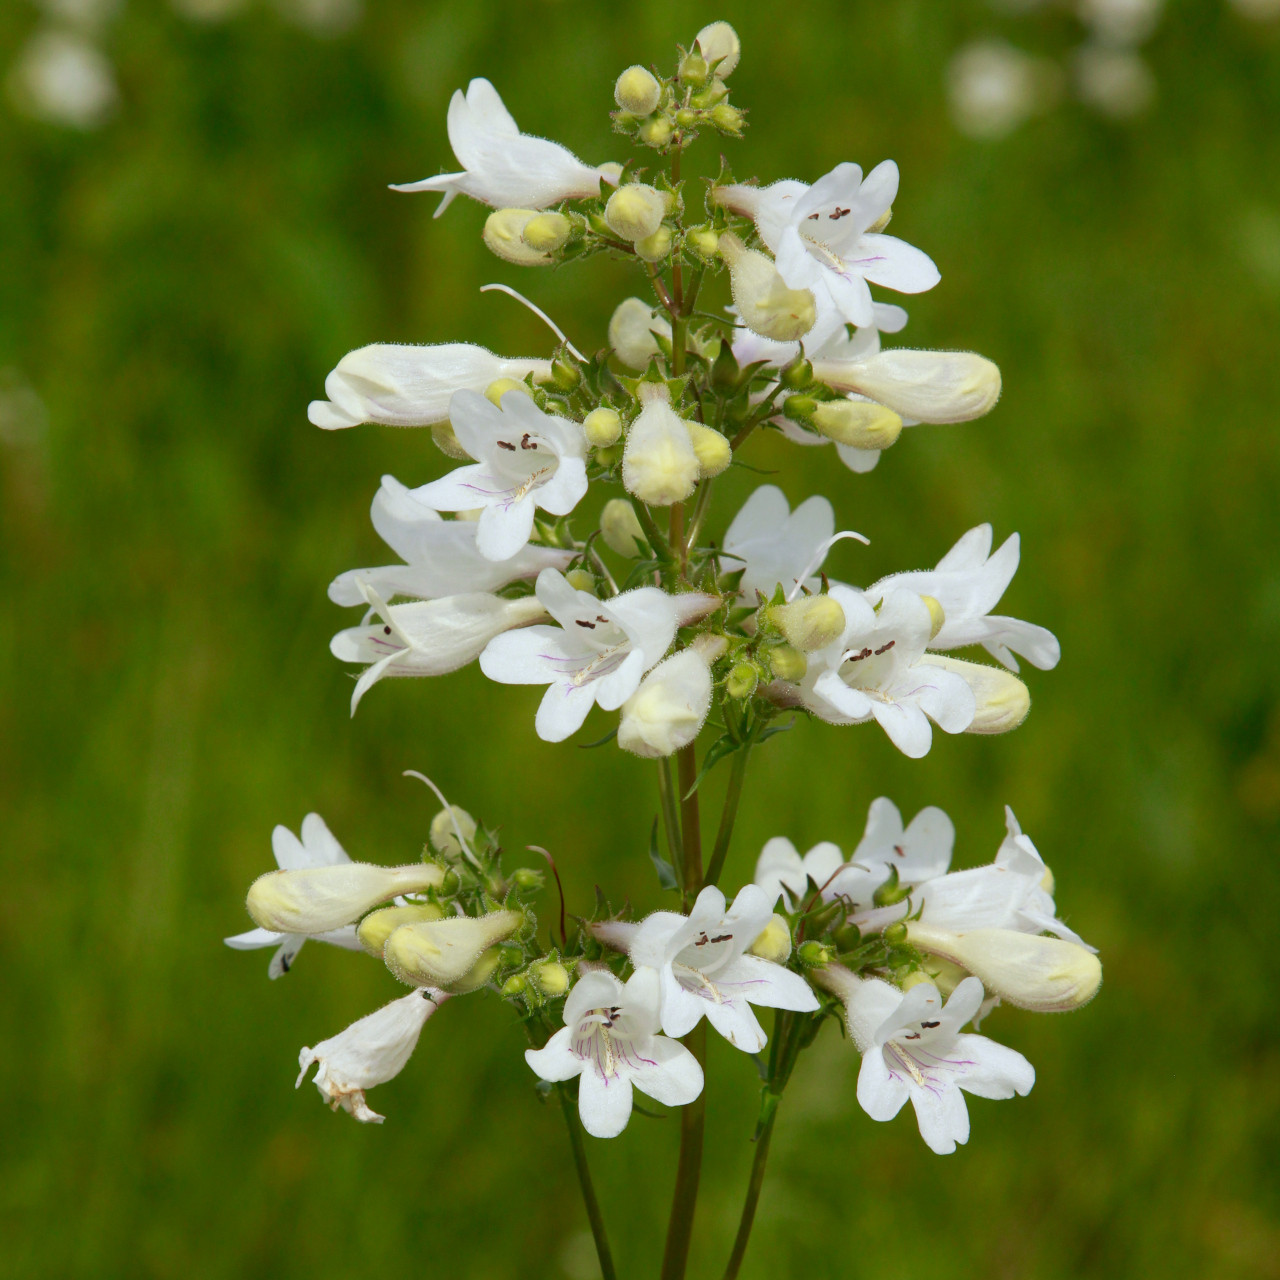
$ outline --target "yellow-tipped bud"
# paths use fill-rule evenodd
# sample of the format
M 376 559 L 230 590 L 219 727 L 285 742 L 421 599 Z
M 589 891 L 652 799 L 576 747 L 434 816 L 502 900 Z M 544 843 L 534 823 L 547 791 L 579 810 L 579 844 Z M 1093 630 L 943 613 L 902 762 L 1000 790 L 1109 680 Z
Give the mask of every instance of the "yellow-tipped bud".
M 499 257 L 514 264 L 534 266 L 549 265 L 552 260 L 549 255 L 531 248 L 523 239 L 524 230 L 529 223 L 540 216 L 537 211 L 510 208 L 495 211 L 487 217 L 483 231 L 483 240 L 487 247 Z
M 639 241 L 653 235 L 662 223 L 666 210 L 665 202 L 661 193 L 651 186 L 635 183 L 618 188 L 609 198 L 604 212 L 605 220 L 612 231 L 622 239 L 632 242 Z
M 672 122 L 664 115 L 658 115 L 643 122 L 639 129 L 638 134 L 640 141 L 651 148 L 662 149 L 670 143 L 674 133 Z
M 661 98 L 661 84 L 651 72 L 639 65 L 634 65 L 621 72 L 615 84 L 615 100 L 621 109 L 634 115 L 645 116 L 653 112 L 657 107 Z
M 442 908 L 433 903 L 423 903 L 387 907 L 376 910 L 364 917 L 357 929 L 357 938 L 367 952 L 381 958 L 386 941 L 392 932 L 401 925 L 441 919 L 445 914 Z
M 906 924 L 908 942 L 919 949 L 943 957 L 979 978 L 988 992 L 1018 1007 L 1044 1012 L 1065 1011 L 1077 1008 L 1091 1000 L 1101 984 L 1102 972 L 1098 957 L 1078 944 L 1057 938 L 1001 929 L 977 929 L 957 934 L 913 921 Z
M 750 946 L 749 953 L 775 963 L 784 964 L 790 956 L 792 948 L 792 940 L 789 927 L 785 918 L 775 913 L 761 933 Z
M 707 658 L 695 647 L 680 651 L 657 665 L 644 679 L 637 690 L 622 706 L 617 742 L 625 750 L 645 758 L 663 758 L 673 754 L 695 740 L 707 716 L 712 696 L 712 681 Z
M 623 483 L 628 491 L 648 505 L 668 506 L 691 496 L 700 475 L 700 466 L 686 423 L 671 409 L 669 393 L 664 383 L 642 383 L 639 391 L 644 407 L 629 429 L 623 459 Z
M 632 369 L 643 370 L 659 349 L 654 332 L 670 338 L 672 330 L 668 321 L 657 314 L 640 299 L 633 297 L 623 300 L 614 311 L 608 326 L 608 341 L 622 363 Z
M 670 255 L 673 242 L 673 234 L 670 228 L 664 224 L 659 226 L 653 234 L 635 242 L 636 253 L 644 262 L 655 263 L 663 260 Z
M 572 224 L 568 218 L 561 214 L 544 212 L 535 216 L 525 224 L 521 233 L 524 244 L 539 254 L 548 254 L 553 253 L 564 245 L 572 231 Z
M 784 342 L 797 340 L 810 331 L 816 320 L 816 304 L 813 294 L 808 289 L 790 290 L 777 271 L 772 260 L 759 251 L 748 249 L 739 237 L 729 231 L 720 235 L 718 249 L 729 270 L 732 295 L 743 323 L 754 332 L 765 337 Z
M 570 975 L 567 967 L 558 961 L 548 960 L 537 962 L 529 966 L 528 975 L 538 991 L 547 998 L 554 999 L 566 994 L 570 984 Z
M 709 224 L 689 229 L 685 236 L 685 245 L 701 257 L 708 260 L 714 259 L 718 253 L 720 236 Z
M 682 83 L 697 86 L 704 84 L 709 75 L 707 61 L 700 52 L 692 51 L 681 60 L 678 68 L 677 75 Z
M 648 553 L 648 544 L 642 527 L 630 501 L 615 497 L 607 502 L 602 512 L 600 524 L 602 536 L 607 546 L 618 554 L 630 558 L 635 558 Z
M 699 464 L 701 477 L 705 479 L 719 475 L 728 468 L 732 460 L 732 453 L 729 442 L 719 431 L 700 423 L 690 422 L 687 425 L 691 442 Z
M 730 75 L 740 61 L 741 45 L 738 34 L 728 22 L 716 21 L 702 28 L 695 39 L 697 47 L 718 79 L 723 79 Z
M 475 977 L 471 972 L 482 954 L 517 931 L 525 921 L 518 911 L 500 910 L 480 917 L 454 916 L 439 920 L 402 925 L 391 933 L 384 946 L 384 960 L 394 975 L 402 981 L 417 986 L 433 986 L 452 992 L 475 988 L 466 984 Z M 495 953 L 494 968 L 498 958 Z
M 728 696 L 737 699 L 747 698 L 754 694 L 759 682 L 759 671 L 751 662 L 739 662 L 730 671 L 726 682 L 725 691 Z
M 248 912 L 258 926 L 276 933 L 310 935 L 328 932 L 348 925 L 377 905 L 400 894 L 418 892 L 441 885 L 444 869 L 427 863 L 401 867 L 387 867 L 355 862 L 335 865 L 273 871 L 259 877 L 250 888 L 246 902 Z
M 930 640 L 936 638 L 945 623 L 945 613 L 939 601 L 931 596 L 925 595 L 920 597 L 928 609 L 931 621 Z
M 995 363 L 975 353 L 894 348 L 855 362 L 815 360 L 815 377 L 838 390 L 862 394 L 914 420 L 930 423 L 953 423 L 971 420 L 987 413 L 999 399 L 1002 378 Z
M 902 417 L 892 410 L 874 403 L 842 399 L 817 403 L 812 415 L 813 426 L 823 435 L 839 443 L 867 450 L 883 450 L 895 443 L 903 427 Z
M 788 645 L 782 645 L 770 650 L 770 663 L 773 674 L 776 678 L 793 683 L 800 681 L 807 673 L 807 660 L 802 652 Z
M 620 415 L 613 409 L 602 405 L 589 413 L 583 421 L 583 429 L 587 440 L 593 447 L 606 448 L 613 444 L 620 438 L 622 431 L 622 423 Z
M 446 421 L 432 425 L 431 432 L 432 439 L 437 448 L 449 458 L 457 460 L 470 460 L 470 456 L 458 440 L 450 422 Z
M 594 594 L 596 583 L 594 576 L 587 570 L 580 568 L 575 568 L 565 573 L 565 581 L 576 590 L 588 591 Z
M 524 394 L 529 395 L 529 389 L 526 384 L 511 378 L 504 377 L 498 379 L 491 383 L 485 388 L 484 395 L 495 407 L 501 408 L 501 397 L 508 391 L 518 391 Z
M 800 599 L 791 603 L 769 607 L 767 611 L 768 620 L 780 630 L 790 646 L 803 652 L 810 652 L 824 648 L 839 638 L 846 625 L 845 613 L 839 603 L 829 595 L 817 595 Z
M 437 813 L 430 824 L 428 840 L 432 848 L 449 860 L 460 860 L 464 855 L 457 833 L 459 829 L 469 846 L 474 839 L 478 825 L 470 814 L 459 806 L 451 805 Z
M 920 661 L 959 674 L 969 685 L 975 697 L 976 713 L 966 732 L 986 734 L 1005 733 L 1019 726 L 1028 714 L 1031 700 L 1027 686 L 1016 676 L 1006 670 L 983 663 L 971 662 L 929 652 Z

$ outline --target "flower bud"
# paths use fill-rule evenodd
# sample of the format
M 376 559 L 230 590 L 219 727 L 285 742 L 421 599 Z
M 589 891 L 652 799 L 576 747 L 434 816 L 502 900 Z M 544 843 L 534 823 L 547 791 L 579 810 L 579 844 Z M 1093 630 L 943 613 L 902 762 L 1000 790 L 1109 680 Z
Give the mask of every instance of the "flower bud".
M 567 571 L 564 576 L 567 583 L 576 590 L 586 591 L 595 594 L 596 580 L 590 572 L 582 568 L 578 568 Z
M 613 409 L 606 406 L 601 406 L 591 411 L 583 421 L 583 428 L 587 441 L 594 447 L 607 447 L 615 443 L 621 436 L 622 426 L 620 415 Z
M 524 225 L 521 235 L 524 244 L 539 254 L 550 254 L 561 248 L 570 236 L 573 225 L 567 217 L 562 214 L 551 212 L 544 212 L 536 215 Z
M 747 698 L 754 694 L 759 682 L 759 671 L 752 663 L 743 661 L 736 664 L 730 671 L 726 682 L 725 691 L 728 696 L 737 699 Z
M 802 967 L 811 968 L 822 966 L 830 963 L 835 958 L 829 948 L 814 938 L 801 944 L 796 952 L 796 956 Z
M 618 554 L 630 558 L 635 558 L 647 554 L 649 549 L 646 537 L 631 502 L 625 499 L 613 498 L 606 503 L 601 515 L 600 525 L 603 538 L 607 546 Z
M 907 926 L 900 921 L 892 924 L 885 928 L 882 935 L 886 944 L 890 946 L 902 946 L 907 940 Z
M 671 328 L 668 320 L 652 311 L 640 298 L 626 298 L 615 310 L 608 325 L 608 342 L 622 363 L 632 369 L 641 370 L 646 368 L 651 358 L 658 354 L 659 348 L 653 334 L 654 330 L 667 338 L 671 338 Z
M 738 236 L 726 231 L 719 238 L 719 253 L 729 268 L 732 297 L 744 324 L 760 336 L 786 342 L 799 339 L 812 328 L 816 320 L 816 306 L 813 294 L 808 289 L 792 290 L 787 287 L 771 259 L 759 251 L 748 249 Z
M 845 629 L 845 614 L 838 601 L 828 595 L 817 595 L 800 599 L 791 603 L 771 607 L 766 611 L 768 620 L 781 631 L 788 644 L 803 652 L 809 652 L 824 648 L 835 641 Z
M 699 465 L 701 477 L 705 479 L 719 475 L 728 468 L 732 460 L 732 453 L 729 442 L 719 431 L 700 423 L 690 422 L 687 425 L 690 438 Z
M 447 859 L 458 860 L 465 856 L 457 834 L 458 829 L 469 846 L 473 840 L 478 826 L 473 817 L 464 809 L 456 805 L 451 805 L 435 814 L 429 829 L 430 846 Z
M 654 234 L 661 224 L 666 212 L 665 202 L 661 193 L 654 188 L 645 184 L 635 183 L 620 187 L 610 196 L 603 215 L 609 227 L 621 239 L 632 242 L 642 240 Z
M 729 89 L 719 78 L 715 78 L 697 92 L 691 95 L 690 102 L 693 107 L 698 110 L 708 110 L 724 100 L 729 95 Z
M 953 423 L 971 420 L 987 413 L 999 398 L 1002 380 L 997 365 L 976 353 L 901 349 L 894 348 L 855 362 L 815 361 L 815 376 L 835 389 L 863 394 L 913 420 L 930 423 Z
M 688 230 L 685 235 L 685 245 L 700 257 L 709 260 L 714 259 L 718 253 L 720 235 L 709 225 L 701 225 Z
M 730 75 L 740 61 L 741 45 L 737 32 L 727 21 L 717 21 L 704 26 L 695 39 L 695 43 L 718 79 L 723 79 Z
M 688 648 L 659 663 L 645 678 L 636 691 L 623 705 L 617 741 L 623 749 L 645 758 L 668 757 L 695 740 L 709 711 L 712 693 L 711 674 L 706 660 L 696 649 Z
M 570 984 L 570 976 L 567 968 L 561 962 L 553 960 L 538 961 L 528 967 L 528 975 L 538 991 L 547 998 L 554 999 L 566 994 Z
M 698 86 L 706 82 L 709 74 L 707 61 L 700 52 L 692 51 L 683 57 L 679 65 L 677 73 L 678 77 L 683 84 Z
M 922 595 L 922 599 L 929 611 L 931 621 L 930 640 L 935 639 L 945 624 L 945 613 L 939 601 L 934 596 Z
M 522 867 L 517 869 L 512 876 L 512 882 L 517 889 L 526 892 L 538 891 L 545 885 L 545 877 L 543 873 L 535 868 Z
M 324 933 L 348 925 L 375 906 L 399 894 L 418 892 L 441 885 L 443 869 L 426 863 L 394 868 L 354 862 L 335 865 L 272 871 L 261 876 L 251 885 L 246 902 L 247 910 L 258 926 L 276 933 L 306 935 Z
M 538 211 L 510 208 L 497 210 L 487 217 L 483 231 L 483 240 L 487 247 L 499 257 L 514 264 L 534 266 L 550 264 L 552 260 L 549 255 L 532 248 L 524 241 L 523 234 L 526 226 L 539 216 Z
M 779 378 L 783 386 L 792 390 L 801 390 L 812 385 L 814 378 L 812 364 L 801 355 L 797 356 L 784 366 L 780 372 Z
M 628 431 L 623 461 L 623 482 L 626 489 L 648 505 L 669 506 L 692 495 L 700 474 L 700 466 L 686 423 L 671 409 L 667 387 L 661 383 L 641 383 L 640 394 L 644 407 Z
M 638 116 L 648 116 L 658 107 L 661 97 L 661 84 L 650 71 L 640 65 L 633 65 L 620 74 L 615 85 L 615 101 L 622 110 Z
M 445 914 L 442 908 L 434 903 L 414 903 L 409 905 L 385 907 L 374 911 L 364 917 L 357 929 L 357 938 L 367 952 L 381 958 L 386 940 L 395 929 L 404 924 L 443 919 Z
M 661 224 L 653 234 L 635 242 L 636 253 L 644 262 L 657 263 L 670 255 L 673 241 L 673 234 L 670 227 Z
M 783 645 L 772 649 L 769 656 L 773 675 L 778 679 L 794 683 L 802 680 L 807 670 L 807 661 L 803 653 L 788 645 Z
M 1027 716 L 1031 700 L 1028 688 L 1018 677 L 1003 669 L 986 664 L 954 659 L 940 654 L 928 653 L 920 660 L 926 664 L 938 666 L 961 675 L 973 690 L 976 706 L 975 716 L 965 732 L 987 734 L 1004 733 L 1016 728 Z
M 508 978 L 501 988 L 500 993 L 503 997 L 512 998 L 523 996 L 529 985 L 527 977 L 522 974 L 515 974 Z
M 823 435 L 839 443 L 861 449 L 882 450 L 895 443 L 902 430 L 903 422 L 899 414 L 881 405 L 868 402 L 840 399 L 818 403 L 812 414 L 812 425 Z
M 665 148 L 670 142 L 673 136 L 674 130 L 672 123 L 666 116 L 661 115 L 652 117 L 641 124 L 638 134 L 640 141 L 645 145 L 659 150 Z
M 710 113 L 710 121 L 719 130 L 733 136 L 741 135 L 744 118 L 743 112 L 724 101 L 713 107 Z
M 748 949 L 751 954 L 778 964 L 784 964 L 790 956 L 792 948 L 792 940 L 789 926 L 785 918 L 775 913 L 763 930 Z
M 569 361 L 561 359 L 557 359 L 552 361 L 551 372 L 552 381 L 559 390 L 566 392 L 571 392 L 579 386 L 582 380 L 582 373 L 578 365 Z
M 979 978 L 988 992 L 1018 1007 L 1041 1012 L 1067 1011 L 1081 1006 L 1094 997 L 1101 983 L 1101 965 L 1096 956 L 1078 944 L 1058 938 L 1001 929 L 977 929 L 957 934 L 915 922 L 906 922 L 907 940 L 919 949 L 943 957 Z
M 675 122 L 677 126 L 683 129 L 691 128 L 698 122 L 698 112 L 689 106 L 678 110 L 675 115 Z
M 392 932 L 384 947 L 384 961 L 397 978 L 412 985 L 430 985 L 457 992 L 476 976 L 471 972 L 482 954 L 494 947 L 494 968 L 498 959 L 496 944 L 512 934 L 524 924 L 524 917 L 519 911 L 499 910 L 480 917 L 455 916 L 436 921 L 403 925 Z
M 430 429 L 433 442 L 447 457 L 457 460 L 472 460 L 470 454 L 462 447 L 449 421 L 433 424 Z
M 518 391 L 528 396 L 530 390 L 526 384 L 509 377 L 502 377 L 488 384 L 484 390 L 485 397 L 496 407 L 501 409 L 501 397 L 509 391 Z

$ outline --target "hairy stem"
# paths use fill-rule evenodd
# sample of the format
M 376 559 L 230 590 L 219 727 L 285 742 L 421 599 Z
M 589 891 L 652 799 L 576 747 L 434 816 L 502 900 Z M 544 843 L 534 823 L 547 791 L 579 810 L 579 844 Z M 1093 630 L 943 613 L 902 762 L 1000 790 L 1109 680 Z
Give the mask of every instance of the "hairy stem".
M 581 1124 L 568 1091 L 563 1085 L 557 1088 L 559 1094 L 568 1131 L 575 1166 L 600 1265 L 602 1280 L 616 1280 L 617 1276 L 599 1203 L 597 1199 L 589 1169 Z

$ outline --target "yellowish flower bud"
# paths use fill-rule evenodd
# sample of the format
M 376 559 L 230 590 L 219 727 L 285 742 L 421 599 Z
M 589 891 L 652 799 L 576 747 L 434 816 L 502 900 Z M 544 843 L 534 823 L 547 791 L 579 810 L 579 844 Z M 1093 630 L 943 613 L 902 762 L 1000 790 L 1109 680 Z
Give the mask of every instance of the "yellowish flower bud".
M 694 648 L 681 651 L 660 663 L 646 676 L 635 693 L 623 705 L 617 740 L 621 748 L 644 758 L 668 757 L 695 740 L 708 714 L 712 693 L 712 682 L 707 660 Z
M 446 456 L 456 460 L 470 460 L 470 456 L 458 440 L 451 424 L 447 421 L 434 424 L 431 428 L 432 441 Z
M 828 595 L 817 595 L 800 599 L 790 603 L 771 607 L 767 611 L 768 620 L 781 631 L 789 645 L 803 652 L 809 652 L 824 648 L 835 641 L 844 630 L 846 621 L 844 612 L 838 601 Z
M 867 402 L 841 399 L 817 403 L 812 415 L 812 423 L 820 433 L 839 443 L 862 449 L 880 450 L 891 446 L 901 433 L 903 422 L 899 414 L 881 405 Z
M 570 975 L 568 969 L 558 961 L 548 960 L 535 963 L 529 966 L 528 975 L 539 992 L 547 998 L 554 999 L 566 994 L 570 984 Z
M 663 224 L 653 234 L 635 242 L 636 253 L 644 262 L 655 263 L 667 258 L 672 250 L 673 236 L 671 228 Z
M 622 110 L 638 116 L 647 116 L 656 109 L 661 97 L 661 84 L 650 71 L 640 65 L 633 65 L 620 74 L 615 85 L 615 101 Z
M 441 907 L 433 903 L 422 903 L 387 907 L 376 910 L 364 917 L 357 929 L 357 938 L 367 952 L 381 958 L 386 940 L 395 929 L 405 924 L 442 919 L 445 913 Z
M 798 340 L 812 328 L 816 320 L 816 306 L 813 294 L 808 289 L 792 290 L 787 287 L 770 259 L 759 251 L 748 249 L 738 236 L 726 231 L 719 239 L 719 252 L 729 269 L 732 295 L 743 323 L 756 334 L 782 342 Z
M 434 815 L 429 830 L 429 843 L 434 850 L 450 860 L 460 860 L 464 855 L 457 833 L 459 829 L 469 846 L 473 841 L 478 827 L 473 817 L 464 809 L 456 805 L 452 805 Z
M 980 979 L 988 993 L 1021 1008 L 1044 1012 L 1067 1011 L 1087 1003 L 1097 992 L 1103 975 L 1098 957 L 1080 945 L 1062 939 L 1001 929 L 977 929 L 957 934 L 909 920 L 906 924 L 907 941 L 921 950 L 943 957 Z
M 522 238 L 525 245 L 539 254 L 550 254 L 562 247 L 571 234 L 572 224 L 568 218 L 561 214 L 544 212 L 536 215 L 525 224 L 522 231 Z
M 776 678 L 793 683 L 800 681 L 805 676 L 807 669 L 807 660 L 802 652 L 788 645 L 783 645 L 770 650 L 770 662 L 773 674 Z
M 737 699 L 749 697 L 755 692 L 759 682 L 759 671 L 751 662 L 740 662 L 733 667 L 728 675 L 725 688 L 728 696 Z
M 618 554 L 630 558 L 635 558 L 648 553 L 648 544 L 642 527 L 630 501 L 615 497 L 606 503 L 601 515 L 601 533 L 606 544 Z
M 621 437 L 622 425 L 620 415 L 613 409 L 602 405 L 589 413 L 584 420 L 583 429 L 587 440 L 593 447 L 606 448 L 616 442 Z
M 698 461 L 702 478 L 710 478 L 718 475 L 728 468 L 732 460 L 732 453 L 729 442 L 719 431 L 700 423 L 690 422 L 687 425 L 692 445 Z
M 835 389 L 863 394 L 913 420 L 930 423 L 953 423 L 971 420 L 987 413 L 999 399 L 1002 378 L 995 363 L 975 353 L 893 348 L 856 362 L 814 361 L 815 376 Z
M 718 129 L 731 135 L 736 136 L 741 134 L 744 120 L 743 112 L 725 102 L 721 102 L 711 109 L 710 116 L 711 123 Z
M 973 691 L 977 708 L 975 717 L 965 732 L 987 734 L 1005 733 L 1019 726 L 1028 714 L 1031 700 L 1028 688 L 1019 678 L 1006 670 L 983 663 L 969 662 L 929 652 L 920 661 L 938 666 L 961 675 Z
M 928 609 L 931 621 L 930 640 L 935 639 L 945 623 L 945 613 L 939 601 L 931 596 L 925 595 L 920 597 Z
M 502 949 L 494 946 L 482 953 L 468 971 L 452 985 L 451 994 L 465 994 L 476 990 L 487 984 L 501 964 L 502 956 Z
M 534 266 L 550 264 L 552 260 L 549 255 L 535 250 L 525 243 L 523 235 L 526 226 L 539 215 L 537 211 L 518 209 L 501 209 L 490 214 L 486 220 L 483 231 L 483 240 L 487 247 L 499 257 L 514 264 Z
M 782 965 L 790 956 L 792 948 L 792 939 L 788 924 L 784 917 L 775 913 L 761 933 L 750 946 L 749 953 Z
M 727 21 L 717 21 L 701 28 L 694 42 L 718 79 L 723 79 L 730 75 L 740 61 L 741 45 L 737 32 Z
M 608 341 L 622 363 L 631 369 L 643 370 L 660 349 L 653 335 L 655 331 L 667 338 L 671 337 L 670 323 L 637 298 L 632 297 L 623 300 L 614 311 L 608 327 Z
M 526 384 L 511 378 L 498 378 L 485 388 L 484 395 L 495 407 L 501 408 L 501 398 L 506 392 L 514 390 L 529 395 L 529 389 Z
M 273 871 L 259 877 L 249 889 L 246 904 L 249 914 L 260 927 L 281 934 L 318 934 L 338 929 L 356 920 L 373 907 L 399 894 L 418 892 L 441 884 L 444 869 L 430 864 L 390 867 L 355 862 L 335 865 Z
M 434 986 L 447 991 L 457 991 L 465 987 L 473 969 L 482 954 L 519 929 L 525 920 L 518 911 L 499 910 L 480 917 L 454 916 L 439 920 L 402 925 L 391 933 L 384 946 L 384 960 L 394 975 L 402 981 L 417 986 Z
M 720 235 L 708 224 L 690 229 L 685 236 L 685 245 L 701 257 L 708 260 L 714 259 L 718 253 Z
M 665 202 L 661 193 L 651 186 L 635 183 L 618 188 L 609 198 L 604 212 L 605 220 L 612 231 L 622 239 L 632 242 L 642 240 L 654 234 L 662 223 L 666 210 Z
M 638 134 L 640 141 L 650 147 L 657 149 L 665 148 L 670 142 L 674 133 L 672 122 L 665 116 L 653 116 L 641 125 Z
M 682 83 L 697 86 L 704 84 L 709 75 L 707 61 L 700 52 L 695 51 L 688 52 L 680 62 L 677 74 Z
M 642 383 L 639 391 L 644 407 L 628 431 L 622 471 L 624 487 L 647 505 L 668 506 L 692 495 L 700 474 L 700 466 L 685 422 L 671 409 L 668 391 L 664 383 Z
M 596 584 L 594 576 L 584 568 L 571 569 L 564 575 L 567 583 L 575 589 L 594 593 Z

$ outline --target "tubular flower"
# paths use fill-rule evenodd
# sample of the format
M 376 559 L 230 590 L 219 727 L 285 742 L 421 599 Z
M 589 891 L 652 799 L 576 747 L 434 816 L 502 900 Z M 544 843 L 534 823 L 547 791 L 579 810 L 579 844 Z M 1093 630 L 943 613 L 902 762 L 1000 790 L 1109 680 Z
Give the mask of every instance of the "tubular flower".
M 478 78 L 471 80 L 465 95 L 459 90 L 454 93 L 448 110 L 447 127 L 450 144 L 464 171 L 442 175 L 412 183 L 393 185 L 391 189 L 404 192 L 439 192 L 444 196 L 434 215 L 439 217 L 459 193 L 494 208 L 521 207 L 536 210 L 573 198 L 589 198 L 598 194 L 601 180 L 615 181 L 614 166 L 589 167 L 559 143 L 522 133 L 489 80 Z
M 712 678 L 707 660 L 694 646 L 680 651 L 658 664 L 642 681 L 635 693 L 623 704 L 618 736 L 619 747 L 646 759 L 668 757 L 695 740 L 709 712 L 712 695 Z
M 541 1079 L 557 1082 L 579 1077 L 579 1111 L 584 1128 L 595 1137 L 614 1137 L 623 1131 L 631 1115 L 634 1088 L 670 1107 L 690 1104 L 703 1090 L 703 1072 L 693 1054 L 677 1041 L 659 1034 L 657 974 L 641 968 L 624 984 L 610 972 L 585 973 L 567 995 L 563 1014 L 565 1026 L 553 1034 L 544 1048 L 526 1050 L 526 1062 Z
M 744 569 L 739 590 L 746 599 L 753 600 L 757 591 L 768 598 L 779 583 L 788 595 L 798 586 L 816 591 L 821 584 L 815 575 L 821 567 L 825 546 L 831 543 L 835 528 L 835 516 L 830 502 L 822 496 L 811 497 L 791 511 L 783 491 L 775 485 L 762 485 L 754 491 L 732 521 L 724 537 L 723 555 L 727 572 Z
M 250 887 L 245 904 L 250 915 L 262 928 L 281 933 L 317 936 L 350 924 L 372 908 L 397 896 L 439 886 L 443 879 L 443 869 L 430 863 L 391 867 L 349 861 L 345 863 L 276 870 L 259 877 Z
M 272 832 L 272 847 L 279 869 L 289 871 L 311 867 L 336 866 L 350 863 L 350 859 L 318 813 L 310 813 L 304 817 L 301 827 L 301 840 L 283 825 L 277 825 Z M 238 950 L 277 947 L 268 967 L 268 976 L 273 980 L 288 972 L 309 935 L 304 933 L 284 933 L 259 927 L 224 940 L 226 945 Z M 360 945 L 354 926 L 344 925 L 336 929 L 312 935 L 323 941 L 349 949 L 358 949 Z
M 416 499 L 440 511 L 480 510 L 475 546 L 486 559 L 501 561 L 511 559 L 529 542 L 537 507 L 557 516 L 570 513 L 587 491 L 586 443 L 579 423 L 542 413 L 528 396 L 514 389 L 502 394 L 500 409 L 483 396 L 470 391 L 457 391 L 451 402 L 451 421 L 459 442 L 476 461 L 414 491 Z

